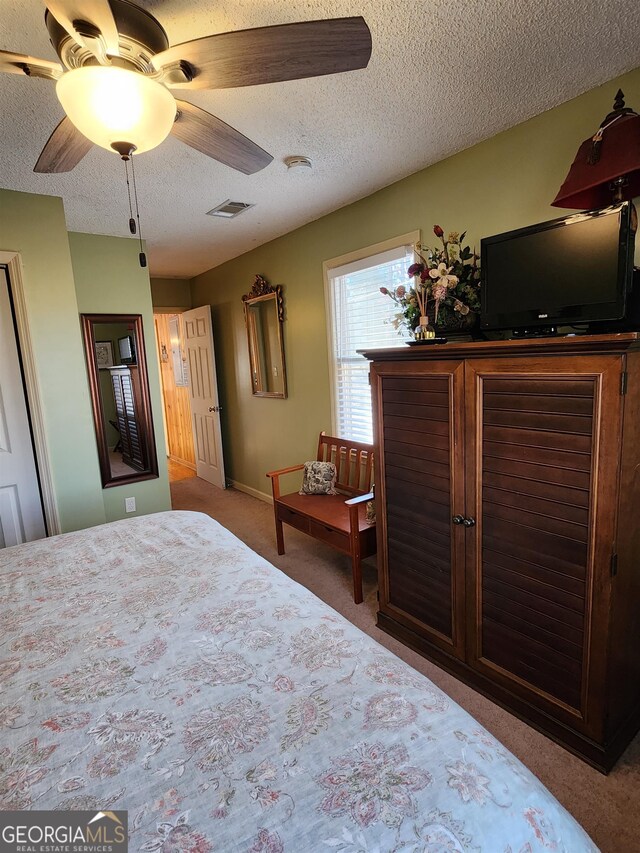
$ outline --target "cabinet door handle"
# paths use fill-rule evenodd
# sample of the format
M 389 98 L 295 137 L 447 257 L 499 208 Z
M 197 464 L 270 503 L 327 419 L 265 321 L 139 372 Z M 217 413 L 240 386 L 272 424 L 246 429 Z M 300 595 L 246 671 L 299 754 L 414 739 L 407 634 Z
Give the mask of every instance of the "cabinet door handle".
M 467 517 L 462 520 L 462 524 L 466 527 L 469 528 L 474 526 L 475 525 L 475 521 L 476 520 L 471 517 Z
M 452 522 L 457 525 L 461 525 L 465 523 L 465 520 L 463 516 L 459 515 L 456 515 L 452 517 Z

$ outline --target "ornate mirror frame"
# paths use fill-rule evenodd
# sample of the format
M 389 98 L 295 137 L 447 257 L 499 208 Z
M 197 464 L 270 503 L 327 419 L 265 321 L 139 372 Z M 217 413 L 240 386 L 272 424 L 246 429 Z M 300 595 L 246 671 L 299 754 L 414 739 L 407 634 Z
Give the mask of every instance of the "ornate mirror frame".
M 287 395 L 286 364 L 285 360 L 283 331 L 284 313 L 283 289 L 281 285 L 271 286 L 261 275 L 256 275 L 252 289 L 248 294 L 242 296 L 248 345 L 252 392 L 254 396 L 278 398 L 285 399 Z M 268 359 L 264 344 L 264 328 L 258 326 L 256 318 L 262 313 L 271 309 L 272 305 L 274 325 L 277 330 L 277 339 L 272 342 Z M 271 383 L 272 375 L 265 376 L 266 368 L 268 364 L 278 379 L 278 390 L 274 390 Z
M 143 329 L 142 316 L 138 314 L 81 314 L 81 320 L 97 444 L 102 484 L 104 489 L 158 477 L 158 466 L 150 397 Z M 100 337 L 96 338 L 96 329 L 102 324 L 127 324 L 134 339 L 135 361 L 131 366 L 135 366 L 140 376 L 133 390 L 138 392 L 134 402 L 136 425 L 138 429 L 142 459 L 140 469 L 130 474 L 115 475 L 112 471 L 110 455 L 106 432 L 105 413 L 101 391 L 100 372 L 96 356 L 96 342 L 101 342 Z

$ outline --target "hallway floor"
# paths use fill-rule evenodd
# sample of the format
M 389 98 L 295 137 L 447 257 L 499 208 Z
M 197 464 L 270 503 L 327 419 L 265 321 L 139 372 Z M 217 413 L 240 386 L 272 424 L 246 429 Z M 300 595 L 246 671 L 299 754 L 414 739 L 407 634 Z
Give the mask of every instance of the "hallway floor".
M 169 480 L 170 483 L 178 482 L 183 480 L 197 477 L 196 471 L 187 466 L 186 466 L 169 458 L 167 459 Z

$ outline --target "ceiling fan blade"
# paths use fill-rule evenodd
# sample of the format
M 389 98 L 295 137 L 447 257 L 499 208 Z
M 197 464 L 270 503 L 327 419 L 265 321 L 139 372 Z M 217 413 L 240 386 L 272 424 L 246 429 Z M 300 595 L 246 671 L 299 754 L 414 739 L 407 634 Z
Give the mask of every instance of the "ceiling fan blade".
M 252 174 L 272 163 L 273 157 L 245 136 L 215 116 L 188 102 L 177 100 L 178 115 L 171 131 L 172 135 L 193 148 L 208 156 L 245 174 Z
M 59 63 L 11 52 L 0 50 L 0 71 L 55 80 L 59 78 L 62 74 L 64 69 Z
M 107 0 L 46 0 L 45 4 L 52 15 L 74 40 L 91 51 L 102 64 L 108 64 L 107 54 L 115 56 L 119 56 L 119 38 L 117 28 L 111 8 Z
M 191 41 L 171 47 L 153 57 L 152 64 L 158 70 L 185 60 L 193 71 L 193 81 L 166 84 L 178 88 L 228 88 L 270 83 L 349 71 L 366 67 L 370 58 L 372 45 L 369 28 L 362 17 L 350 17 L 288 24 L 223 33 Z
M 34 168 L 35 173 L 61 173 L 71 171 L 83 158 L 94 145 L 75 127 L 67 116 L 56 127 L 43 149 Z

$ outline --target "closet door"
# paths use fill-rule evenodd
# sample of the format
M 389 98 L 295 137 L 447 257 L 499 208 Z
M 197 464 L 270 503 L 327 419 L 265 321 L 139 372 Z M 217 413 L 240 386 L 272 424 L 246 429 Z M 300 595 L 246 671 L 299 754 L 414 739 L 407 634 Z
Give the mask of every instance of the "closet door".
M 371 367 L 379 470 L 376 476 L 376 504 L 379 509 L 378 526 L 378 550 L 380 562 L 380 611 L 458 657 L 464 655 L 464 529 L 452 523 L 452 516 L 463 511 L 463 366 L 461 362 L 380 362 Z
M 0 266 L 0 548 L 11 546 L 46 537 L 46 533 L 28 412 L 11 301 L 8 275 L 5 267 Z
M 595 735 L 601 730 L 609 585 L 614 534 L 617 457 L 621 434 L 621 357 L 615 356 L 528 359 L 526 364 L 513 359 L 471 360 L 466 364 L 467 418 L 467 513 L 474 513 L 476 525 L 467 531 L 468 662 L 493 680 L 571 724 Z

